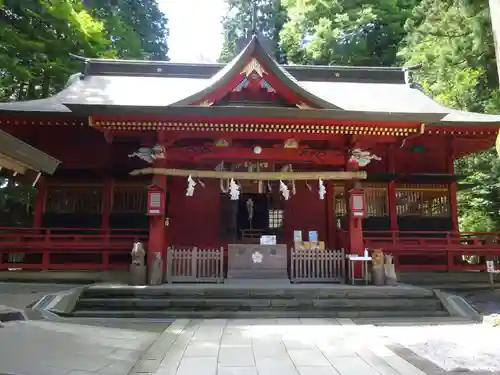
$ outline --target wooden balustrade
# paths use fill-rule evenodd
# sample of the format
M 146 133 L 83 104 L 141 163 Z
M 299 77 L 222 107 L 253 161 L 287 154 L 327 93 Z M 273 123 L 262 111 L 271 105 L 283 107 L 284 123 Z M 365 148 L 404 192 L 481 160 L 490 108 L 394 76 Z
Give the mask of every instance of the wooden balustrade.
M 63 269 L 100 270 L 127 268 L 130 263 L 130 251 L 135 240 L 147 241 L 147 231 L 131 229 L 123 229 L 103 231 L 99 229 L 77 228 L 16 228 L 10 227 L 4 228 L 0 227 L 0 270 L 13 269 L 38 270 L 59 270 Z
M 364 241 L 365 247 L 371 249 L 381 249 L 385 252 L 393 254 L 396 267 L 401 270 L 405 269 L 418 270 L 485 270 L 485 263 L 484 259 L 478 264 L 468 263 L 464 258 L 475 256 L 490 258 L 500 255 L 500 233 L 494 232 L 456 232 L 434 231 L 364 231 Z M 426 262 L 422 263 L 425 258 Z
M 343 250 L 306 249 L 300 249 L 292 248 L 290 252 L 290 277 L 291 281 L 296 283 L 311 282 L 334 282 L 345 283 L 345 254 Z
M 173 247 L 167 248 L 166 267 L 167 272 L 166 276 L 167 282 L 214 282 L 219 283 L 224 281 L 224 249 L 222 248 Z

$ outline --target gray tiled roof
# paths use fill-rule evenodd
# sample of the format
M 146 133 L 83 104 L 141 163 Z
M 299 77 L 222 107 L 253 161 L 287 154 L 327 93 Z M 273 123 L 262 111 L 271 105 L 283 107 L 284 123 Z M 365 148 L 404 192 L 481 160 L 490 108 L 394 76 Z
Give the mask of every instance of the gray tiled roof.
M 402 115 L 410 114 L 412 121 L 426 121 L 430 118 L 439 118 L 441 124 L 457 124 L 500 125 L 500 116 L 463 112 L 444 107 L 428 96 L 415 85 L 406 84 L 403 68 L 316 66 L 280 66 L 265 52 L 255 35 L 242 52 L 227 65 L 215 64 L 186 64 L 159 62 L 88 59 L 85 74 L 72 76 L 66 88 L 56 95 L 46 99 L 22 102 L 0 103 L 0 111 L 29 112 L 70 112 L 77 109 L 79 113 L 85 112 L 85 108 L 114 107 L 106 108 L 107 112 L 127 107 L 136 107 L 138 111 L 148 111 L 155 107 L 155 112 L 167 107 L 184 107 L 202 98 L 207 94 L 224 85 L 243 69 L 250 56 L 256 56 L 266 68 L 290 89 L 322 109 L 330 110 L 334 117 L 339 115 L 338 111 L 369 114 L 382 114 L 389 119 L 391 115 L 400 120 Z M 222 107 L 217 107 L 218 114 L 224 111 Z M 422 119 L 416 120 L 420 114 Z

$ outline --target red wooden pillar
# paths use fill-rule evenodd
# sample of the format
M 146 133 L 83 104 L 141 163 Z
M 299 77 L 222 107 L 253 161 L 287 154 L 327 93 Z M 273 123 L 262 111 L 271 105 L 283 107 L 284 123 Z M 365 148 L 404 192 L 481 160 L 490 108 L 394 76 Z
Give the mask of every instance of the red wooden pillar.
M 397 213 L 396 190 L 396 183 L 393 179 L 388 185 L 388 211 L 390 219 L 390 229 L 392 232 L 396 232 L 399 230 Z M 395 159 L 394 144 L 390 144 L 388 151 L 388 172 L 394 174 L 396 173 Z
M 336 233 L 335 208 L 335 191 L 333 181 L 329 181 L 325 182 L 327 191 L 326 198 L 326 222 L 327 226 L 326 230 L 327 238 L 327 242 L 326 247 L 330 249 L 337 249 Z
M 352 188 L 347 191 L 348 195 L 349 208 L 348 211 L 348 223 L 350 250 L 350 254 L 362 255 L 364 252 L 363 227 L 362 224 L 363 218 L 352 215 L 352 208 L 350 205 L 353 189 L 361 190 L 361 185 L 357 180 L 352 186 Z
M 103 186 L 102 195 L 102 203 L 101 226 L 101 230 L 104 232 L 108 232 L 110 228 L 110 216 L 112 208 L 113 192 L 113 179 L 107 177 L 104 182 Z
M 149 231 L 148 254 L 148 264 L 151 264 L 157 252 L 163 260 L 166 249 L 165 222 L 165 215 L 158 215 L 156 216 L 151 216 L 150 219 Z M 153 179 L 153 183 L 161 187 L 166 190 L 166 176 L 161 176 L 155 175 Z
M 46 179 L 42 176 L 39 180 L 36 186 L 36 191 L 33 210 L 33 228 L 42 228 L 43 216 L 45 209 L 45 204 L 47 192 L 47 188 Z
M 449 183 L 449 194 L 450 210 L 452 221 L 452 226 L 453 232 L 459 232 L 458 210 L 457 205 L 457 195 L 456 182 L 454 181 Z M 448 142 L 447 163 L 447 171 L 450 175 L 454 175 L 455 171 L 454 167 L 455 151 L 454 138 L 449 138 Z
M 457 206 L 457 196 L 456 181 L 450 182 L 448 187 L 449 201 L 449 207 L 451 216 L 452 224 L 452 229 L 453 233 L 451 235 L 453 236 L 459 233 L 458 209 Z M 455 152 L 454 137 L 450 137 L 447 141 L 448 141 L 447 148 L 447 170 L 450 175 L 454 175 L 455 171 L 454 166 Z M 448 271 L 453 270 L 455 263 L 455 253 L 448 250 L 447 263 L 447 267 Z

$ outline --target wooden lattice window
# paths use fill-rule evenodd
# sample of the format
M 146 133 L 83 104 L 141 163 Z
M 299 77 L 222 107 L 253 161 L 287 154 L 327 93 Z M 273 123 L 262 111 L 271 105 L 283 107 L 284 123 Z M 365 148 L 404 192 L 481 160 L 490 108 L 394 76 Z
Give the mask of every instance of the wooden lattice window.
M 148 192 L 146 185 L 114 185 L 113 190 L 112 213 L 146 213 L 147 207 Z
M 335 216 L 337 217 L 341 217 L 346 215 L 347 213 L 346 201 L 345 196 L 345 188 L 343 184 L 339 184 L 337 185 L 333 185 L 333 189 L 334 195 L 333 200 L 334 198 L 334 208 Z
M 87 213 L 98 214 L 102 212 L 102 185 L 53 185 L 47 187 L 47 193 L 45 205 L 45 212 L 50 213 L 57 213 L 61 214 L 66 213 Z
M 381 217 L 388 216 L 388 204 L 387 185 L 383 184 L 369 184 L 364 186 L 364 190 L 365 198 L 366 202 L 367 216 L 372 217 Z
M 284 215 L 284 210 L 280 209 L 270 209 L 269 212 L 269 228 L 272 229 L 282 228 L 283 227 Z
M 450 212 L 449 191 L 446 185 L 438 184 L 433 185 L 429 184 L 422 185 L 416 184 L 398 184 L 396 187 L 396 207 L 398 216 L 410 216 L 433 217 L 446 217 L 450 216 Z

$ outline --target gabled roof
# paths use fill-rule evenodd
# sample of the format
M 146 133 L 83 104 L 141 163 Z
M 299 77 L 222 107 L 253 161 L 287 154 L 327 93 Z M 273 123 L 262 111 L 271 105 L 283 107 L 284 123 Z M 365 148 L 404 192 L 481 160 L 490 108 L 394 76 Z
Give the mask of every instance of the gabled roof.
M 280 66 L 265 50 L 254 35 L 243 51 L 228 64 L 183 64 L 177 63 L 127 60 L 85 59 L 86 65 L 85 72 L 71 77 L 66 88 L 50 98 L 23 102 L 0 103 L 0 112 L 30 112 L 96 114 L 96 110 L 108 113 L 121 113 L 125 112 L 167 114 L 189 110 L 190 105 L 195 113 L 204 97 L 217 91 L 226 89 L 241 73 L 252 59 L 258 60 L 268 74 L 278 81 L 281 87 L 304 99 L 310 107 L 324 118 L 355 118 L 363 113 L 359 120 L 367 120 L 370 116 L 401 121 L 406 118 L 410 121 L 449 125 L 480 125 L 499 126 L 500 116 L 463 112 L 444 107 L 425 94 L 418 85 L 407 83 L 405 68 L 322 66 Z M 203 109 L 204 113 L 225 115 L 225 111 L 246 115 L 250 109 L 217 107 Z M 280 113 L 298 117 L 300 112 L 306 110 L 297 108 L 282 109 Z M 261 108 L 252 107 L 254 113 L 261 113 Z M 266 108 L 265 114 L 273 110 Z
M 313 107 L 324 109 L 341 109 L 336 105 L 329 101 L 317 96 L 312 92 L 302 87 L 300 83 L 288 72 L 275 61 L 271 57 L 264 49 L 256 35 L 253 35 L 250 41 L 242 51 L 229 63 L 210 78 L 202 89 L 197 92 L 172 104 L 175 105 L 189 105 L 201 101 L 208 95 L 220 89 L 227 89 L 227 85 L 236 82 L 229 89 L 234 89 L 245 77 L 245 68 L 249 75 L 252 71 L 261 70 L 264 77 L 271 76 L 279 81 L 280 84 L 284 86 Z

